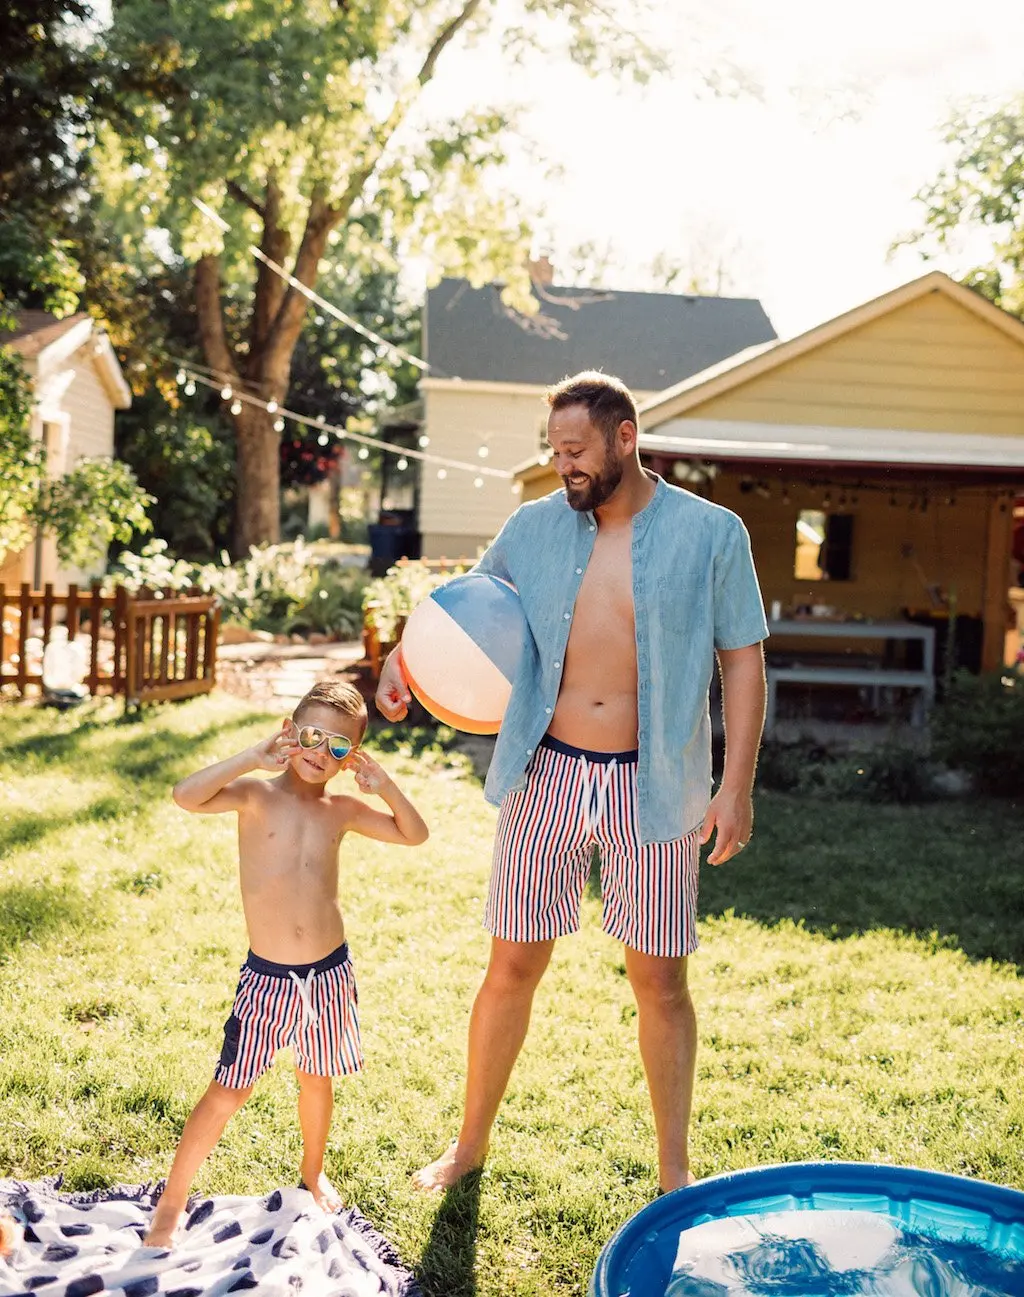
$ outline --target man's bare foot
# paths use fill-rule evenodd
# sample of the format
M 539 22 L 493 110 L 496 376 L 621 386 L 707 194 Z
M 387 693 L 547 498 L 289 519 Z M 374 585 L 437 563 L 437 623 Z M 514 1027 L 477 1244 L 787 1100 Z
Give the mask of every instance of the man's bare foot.
M 165 1208 L 162 1198 L 158 1203 L 149 1229 L 143 1239 L 143 1246 L 169 1249 L 174 1246 L 184 1208 L 173 1208 L 169 1202 Z
M 666 1175 L 659 1188 L 659 1193 L 667 1193 L 683 1187 L 687 1187 L 695 1183 L 697 1178 L 691 1170 L 685 1169 L 670 1175 Z
M 464 1176 L 480 1168 L 483 1164 L 486 1153 L 478 1157 L 472 1157 L 462 1153 L 456 1141 L 438 1159 L 416 1172 L 412 1178 L 414 1187 L 424 1191 L 433 1192 L 449 1188 Z
M 328 1213 L 334 1213 L 340 1211 L 343 1205 L 342 1200 L 324 1173 L 320 1172 L 315 1178 L 301 1173 L 300 1187 L 311 1193 L 318 1207 Z

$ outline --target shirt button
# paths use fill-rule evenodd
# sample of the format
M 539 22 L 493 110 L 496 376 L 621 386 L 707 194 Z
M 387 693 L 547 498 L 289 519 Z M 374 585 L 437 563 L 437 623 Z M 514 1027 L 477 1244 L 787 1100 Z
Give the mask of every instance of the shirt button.
M 583 571 L 584 570 L 580 567 L 576 567 L 575 571 L 577 575 L 581 575 Z
M 567 612 L 563 614 L 564 620 L 570 620 L 571 613 Z
M 561 665 L 561 661 L 555 661 L 553 665 L 555 669 L 560 669 Z
M 595 524 L 590 524 L 590 528 L 588 528 L 592 531 L 596 530 L 596 528 Z
M 533 754 L 534 750 L 533 748 L 529 748 L 526 750 L 528 756 Z
M 545 710 L 546 714 L 551 714 L 552 712 L 552 708 L 550 707 L 546 707 Z

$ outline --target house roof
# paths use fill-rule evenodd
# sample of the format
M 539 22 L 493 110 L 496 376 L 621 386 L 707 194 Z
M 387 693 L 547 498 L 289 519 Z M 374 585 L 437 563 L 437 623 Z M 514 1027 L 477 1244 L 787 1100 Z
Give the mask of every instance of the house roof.
M 1024 473 L 1024 438 L 973 434 L 744 422 L 681 417 L 661 426 L 657 432 L 640 432 L 640 451 L 721 461 L 782 462 L 856 466 L 895 465 L 913 469 L 931 468 L 1010 469 Z
M 637 391 L 661 391 L 669 384 L 699 372 L 747 348 L 773 340 L 776 334 L 761 304 L 755 300 L 658 293 L 624 292 L 548 286 L 538 290 L 540 316 L 524 317 L 504 306 L 497 286 L 474 289 L 463 279 L 446 279 L 427 293 L 424 324 L 425 352 L 433 377 L 544 386 L 583 369 L 598 369 L 615 374 Z
M 949 298 L 987 322 L 1024 348 L 1024 323 L 993 304 L 976 292 L 957 283 L 942 271 L 933 271 L 836 317 L 792 339 L 749 350 L 685 378 L 641 403 L 639 407 L 641 427 L 652 429 L 729 391 L 930 293 L 937 292 Z
M 85 313 L 79 313 L 59 319 L 49 312 L 34 310 L 14 311 L 15 328 L 8 332 L 0 331 L 0 345 L 11 345 L 25 359 L 35 358 L 44 349 L 58 340 L 88 317 Z
M 63 364 L 92 338 L 92 360 L 115 409 L 125 409 L 131 405 L 131 392 L 107 334 L 87 313 L 79 313 L 59 319 L 48 312 L 27 310 L 14 312 L 15 328 L 7 332 L 0 332 L 0 345 L 9 345 L 26 361 L 31 362 L 37 374 L 56 365 Z

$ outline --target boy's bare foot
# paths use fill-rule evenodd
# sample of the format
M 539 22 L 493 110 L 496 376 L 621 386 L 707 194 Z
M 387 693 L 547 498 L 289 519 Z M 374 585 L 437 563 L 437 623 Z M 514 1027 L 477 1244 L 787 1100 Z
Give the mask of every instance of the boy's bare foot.
M 170 1249 L 176 1241 L 183 1209 L 173 1207 L 168 1202 L 166 1209 L 161 1198 L 156 1208 L 150 1227 L 143 1239 L 143 1246 Z
M 317 1205 L 324 1211 L 328 1213 L 334 1213 L 340 1211 L 343 1205 L 342 1200 L 324 1173 L 320 1172 L 317 1177 L 306 1177 L 303 1173 L 299 1187 L 311 1193 Z
M 486 1154 L 474 1158 L 462 1153 L 456 1141 L 435 1161 L 414 1173 L 412 1179 L 415 1188 L 430 1192 L 446 1189 L 451 1187 L 464 1176 L 480 1168 L 483 1164 Z

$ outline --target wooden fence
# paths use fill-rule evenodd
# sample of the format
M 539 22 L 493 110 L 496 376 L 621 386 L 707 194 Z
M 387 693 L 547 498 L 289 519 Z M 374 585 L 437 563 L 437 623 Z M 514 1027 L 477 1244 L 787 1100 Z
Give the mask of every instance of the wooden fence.
M 71 584 L 65 594 L 57 594 L 49 583 L 40 592 L 23 583 L 16 592 L 0 584 L 0 701 L 12 695 L 23 697 L 36 690 L 42 693 L 42 655 L 56 625 L 65 625 L 70 641 L 88 640 L 88 664 L 84 682 L 91 694 L 123 695 L 128 708 L 163 699 L 180 699 L 210 691 L 215 684 L 216 650 L 220 613 L 216 597 L 198 591 L 140 590 L 136 595 L 119 586 L 113 595 L 103 595 L 97 582 L 86 592 Z

